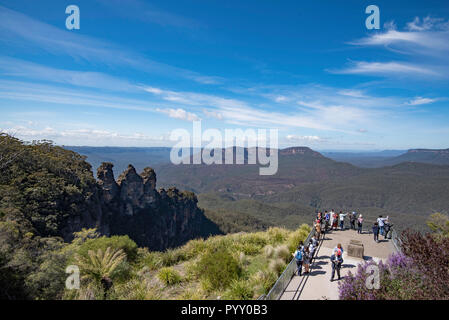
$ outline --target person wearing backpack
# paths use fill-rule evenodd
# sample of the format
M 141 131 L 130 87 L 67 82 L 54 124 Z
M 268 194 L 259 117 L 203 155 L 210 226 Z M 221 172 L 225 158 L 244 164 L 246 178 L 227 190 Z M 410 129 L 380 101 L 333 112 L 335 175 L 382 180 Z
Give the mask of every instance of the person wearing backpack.
M 297 248 L 297 249 L 293 255 L 295 259 L 297 267 L 297 275 L 300 276 L 302 275 L 302 268 L 304 257 L 304 248 L 302 245 L 302 241 L 301 243 Z

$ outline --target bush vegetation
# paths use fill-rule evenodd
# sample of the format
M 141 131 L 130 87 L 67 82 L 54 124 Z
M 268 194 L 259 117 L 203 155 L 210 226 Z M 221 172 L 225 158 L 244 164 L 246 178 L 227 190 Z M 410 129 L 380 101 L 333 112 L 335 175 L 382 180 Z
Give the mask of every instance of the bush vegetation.
M 159 270 L 157 275 L 159 279 L 160 280 L 166 285 L 174 285 L 180 283 L 182 278 L 181 277 L 179 273 L 171 267 L 164 267 Z
M 385 263 L 371 261 L 359 266 L 357 272 L 344 278 L 339 287 L 340 299 L 351 300 L 444 300 L 449 299 L 449 235 L 447 231 L 449 216 L 441 214 L 434 214 L 429 221 L 429 227 L 435 232 L 424 234 L 414 231 L 407 230 L 402 233 L 401 238 L 402 243 L 401 248 L 402 252 L 391 255 Z M 364 283 L 369 275 L 367 268 L 371 265 L 375 265 L 379 268 L 380 284 L 380 289 L 368 289 Z

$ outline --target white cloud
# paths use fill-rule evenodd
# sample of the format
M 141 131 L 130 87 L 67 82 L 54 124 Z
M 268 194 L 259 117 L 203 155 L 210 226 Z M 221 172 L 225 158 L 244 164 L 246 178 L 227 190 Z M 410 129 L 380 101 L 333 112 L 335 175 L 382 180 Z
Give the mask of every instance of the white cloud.
M 72 130 L 59 130 L 51 127 L 37 128 L 22 126 L 14 126 L 7 128 L 0 128 L 0 132 L 7 133 L 12 135 L 25 141 L 46 139 L 51 140 L 58 144 L 73 145 L 126 146 L 132 145 L 137 146 L 159 145 L 164 146 L 170 144 L 169 135 L 165 134 L 156 136 L 151 136 L 140 133 L 125 134 L 117 132 L 101 129 L 94 129 L 84 128 Z
M 425 98 L 421 97 L 417 97 L 406 103 L 406 104 L 414 106 L 417 105 L 430 104 L 435 102 L 439 100 L 437 99 Z
M 360 90 L 346 89 L 342 89 L 344 90 L 339 90 L 337 93 L 341 95 L 346 96 L 357 98 L 364 98 L 366 97 L 362 91 Z
M 284 97 L 286 101 L 296 101 L 296 103 L 285 103 L 282 110 L 268 104 L 250 104 L 245 101 L 210 95 L 168 90 L 152 87 L 143 87 L 144 90 L 182 107 L 188 105 L 194 108 L 200 107 L 206 117 L 212 117 L 234 125 L 262 127 L 291 128 L 304 128 L 355 133 L 361 126 L 366 127 L 376 119 L 388 113 L 391 109 L 404 104 L 404 99 L 393 97 L 378 97 L 370 95 L 366 92 L 358 89 L 350 89 L 327 87 L 315 85 L 308 85 L 299 87 L 290 86 L 272 87 L 253 87 L 245 90 L 253 95 L 273 101 L 277 97 Z
M 436 28 L 439 29 L 444 29 L 442 30 L 448 29 L 449 26 L 447 22 L 444 22 L 444 19 L 438 18 L 433 18 L 428 16 L 422 19 L 418 18 L 420 17 L 415 17 L 413 21 L 408 23 L 407 24 L 407 29 L 411 31 L 426 31 L 431 30 Z
M 398 62 L 369 62 L 359 61 L 361 62 L 356 62 L 350 67 L 340 70 L 328 70 L 333 73 L 346 74 L 358 74 L 381 75 L 414 75 L 437 76 L 443 76 L 435 70 L 433 70 L 429 67 L 414 64 Z
M 140 87 L 144 90 L 162 98 L 164 100 L 192 106 L 217 107 L 245 107 L 247 106 L 246 102 L 234 99 L 220 97 L 220 96 L 205 94 L 191 92 L 187 92 L 167 90 L 159 89 L 161 88 L 150 87 Z
M 276 98 L 275 96 L 275 101 L 279 103 L 282 102 L 284 102 L 288 100 L 287 97 L 283 96 L 277 96 Z
M 210 111 L 206 109 L 203 109 L 203 113 L 207 116 L 205 117 L 214 118 L 215 118 L 219 120 L 221 120 L 223 119 L 223 115 L 221 113 L 214 111 Z
M 448 62 L 449 64 L 449 22 L 443 19 L 427 17 L 423 18 L 416 17 L 413 21 L 407 23 L 403 30 L 398 30 L 394 22 L 386 23 L 383 31 L 370 33 L 367 37 L 350 42 L 350 44 L 360 46 L 381 46 L 402 56 L 401 61 L 390 61 L 386 62 L 382 61 L 369 62 L 363 61 L 354 63 L 353 65 L 340 70 L 329 70 L 329 72 L 347 74 L 361 74 L 391 76 L 412 76 L 412 79 L 424 77 L 428 79 L 432 77 L 447 78 L 449 73 Z M 405 59 L 409 61 L 403 61 Z
M 188 112 L 183 109 L 180 108 L 176 109 L 168 108 L 170 109 L 161 109 L 157 108 L 156 111 L 167 114 L 169 117 L 182 120 L 189 121 L 197 121 L 201 119 L 196 115 L 196 114 Z
M 351 43 L 355 45 L 376 46 L 382 45 L 391 50 L 398 50 L 403 53 L 417 53 L 425 55 L 434 55 L 438 53 L 447 53 L 449 50 L 449 23 L 441 19 L 434 19 L 427 17 L 421 20 L 419 18 L 415 18 L 412 22 L 408 22 L 406 30 L 400 31 L 393 28 L 384 30 L 384 32 L 374 33 L 368 37 L 357 40 Z
M 292 135 L 288 135 L 287 134 L 286 139 L 293 142 L 307 142 L 311 143 L 324 141 L 323 139 L 317 136 L 304 136 Z

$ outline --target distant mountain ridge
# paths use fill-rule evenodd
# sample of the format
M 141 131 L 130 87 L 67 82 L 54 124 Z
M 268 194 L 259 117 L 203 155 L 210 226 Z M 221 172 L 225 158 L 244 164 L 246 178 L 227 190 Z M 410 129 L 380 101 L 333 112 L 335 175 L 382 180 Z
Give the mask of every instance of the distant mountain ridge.
M 156 166 L 159 173 L 159 180 L 162 186 L 172 185 L 199 193 L 199 206 L 212 211 L 229 212 L 251 216 L 269 224 L 293 227 L 301 222 L 309 222 L 311 211 L 335 208 L 341 210 L 354 210 L 365 213 L 368 218 L 374 219 L 378 214 L 396 216 L 405 226 L 424 226 L 424 222 L 428 215 L 436 211 L 446 212 L 449 207 L 449 199 L 444 195 L 449 194 L 449 165 L 439 165 L 417 162 L 402 162 L 379 168 L 363 168 L 330 159 L 307 147 L 297 147 L 279 150 L 279 170 L 274 176 L 259 176 L 258 165 L 183 165 L 161 164 Z
M 366 167 L 377 168 L 395 165 L 404 162 L 417 162 L 438 165 L 449 165 L 449 149 L 410 149 L 392 157 L 388 154 L 393 154 L 401 151 L 391 151 L 359 153 L 350 153 L 344 152 L 340 153 L 336 152 L 328 152 L 324 154 L 334 160 L 347 162 L 360 167 Z
M 315 157 L 326 157 L 341 162 L 346 162 L 359 167 L 372 168 L 376 168 L 398 164 L 402 162 L 418 162 L 442 165 L 449 165 L 449 149 L 425 149 L 393 150 L 362 152 L 339 152 L 335 151 L 323 152 L 318 152 L 307 147 L 301 147 L 291 147 L 279 150 L 280 155 L 308 154 Z M 95 168 L 99 167 L 102 162 L 111 162 L 119 172 L 125 171 L 129 163 L 133 163 L 136 170 L 141 171 L 146 167 L 169 163 L 171 147 L 98 147 L 76 146 L 65 146 L 64 148 L 74 151 L 87 157 L 87 161 Z M 244 157 L 246 162 L 249 149 L 245 149 Z M 233 147 L 235 152 L 236 147 Z

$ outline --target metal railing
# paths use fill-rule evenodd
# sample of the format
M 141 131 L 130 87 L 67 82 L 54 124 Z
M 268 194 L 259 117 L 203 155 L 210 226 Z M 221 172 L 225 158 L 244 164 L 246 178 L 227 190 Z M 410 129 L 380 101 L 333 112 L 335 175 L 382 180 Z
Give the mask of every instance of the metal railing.
M 401 247 L 402 245 L 402 241 L 398 234 L 397 235 L 396 229 L 393 229 L 392 232 L 392 242 L 394 246 L 398 253 L 401 253 L 402 251 Z
M 263 295 L 257 299 L 259 300 L 278 300 L 287 287 L 297 269 L 295 258 L 293 258 L 275 283 L 267 295 Z M 312 229 L 305 241 L 303 242 L 306 246 L 315 233 L 316 231 L 313 222 L 312 224 Z

